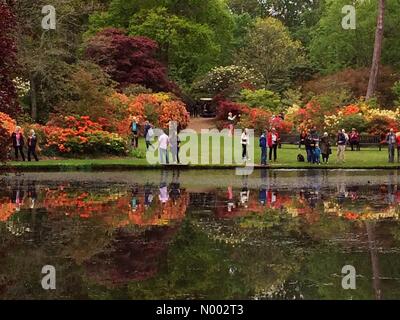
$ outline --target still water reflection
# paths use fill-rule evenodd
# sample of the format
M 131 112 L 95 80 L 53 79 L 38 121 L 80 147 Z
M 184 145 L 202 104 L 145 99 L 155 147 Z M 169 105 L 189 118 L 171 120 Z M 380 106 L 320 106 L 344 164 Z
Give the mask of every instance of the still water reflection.
M 351 173 L 329 172 L 277 173 L 259 171 L 248 177 L 235 177 L 232 172 L 199 173 L 163 171 L 120 175 L 113 173 L 101 175 L 91 174 L 73 176 L 72 174 L 7 176 L 1 181 L 0 202 L 0 299 L 32 299 L 65 298 L 88 299 L 264 299 L 381 299 L 400 298 L 400 190 L 397 172 Z M 42 265 L 55 265 L 57 272 L 57 290 L 44 291 L 40 286 Z M 344 265 L 353 265 L 357 271 L 357 290 L 343 290 L 341 270 Z

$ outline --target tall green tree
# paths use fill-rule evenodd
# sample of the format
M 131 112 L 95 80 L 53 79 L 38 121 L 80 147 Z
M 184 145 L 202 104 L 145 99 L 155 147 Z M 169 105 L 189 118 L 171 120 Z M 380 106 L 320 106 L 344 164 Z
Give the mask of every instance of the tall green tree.
M 234 44 L 233 37 L 234 19 L 224 0 L 161 0 L 157 1 L 153 0 L 146 1 L 138 0 L 112 0 L 107 11 L 98 11 L 91 16 L 88 34 L 91 35 L 106 27 L 115 27 L 128 29 L 132 35 L 138 35 L 150 37 L 158 42 L 160 47 L 160 56 L 164 62 L 169 63 L 168 67 L 173 79 L 183 84 L 190 83 L 196 75 L 203 74 L 218 64 L 226 63 L 231 60 Z
M 179 16 L 169 14 L 166 8 L 159 7 L 151 10 L 143 10 L 133 16 L 130 22 L 129 33 L 136 36 L 146 36 L 154 40 L 159 44 L 161 61 L 169 67 L 170 75 L 173 79 L 180 80 L 185 84 L 191 83 L 196 76 L 203 74 L 219 62 L 218 58 L 222 50 L 212 29 L 206 25 L 200 24 Z
M 253 69 L 262 75 L 265 87 L 281 91 L 283 90 L 282 83 L 288 80 L 290 69 L 300 63 L 304 62 L 304 58 L 302 50 L 302 46 L 300 42 L 292 39 L 288 29 L 278 20 L 274 18 L 267 18 L 263 19 L 258 19 L 254 28 L 249 33 L 247 37 L 247 45 L 238 51 L 236 58 L 236 63 Z
M 325 74 L 334 72 L 349 67 L 357 68 L 360 67 L 370 67 L 374 49 L 374 41 L 378 11 L 378 7 L 375 1 L 358 1 L 354 2 L 356 13 L 356 28 L 345 30 L 342 26 L 342 19 L 346 16 L 341 12 L 344 6 L 349 4 L 347 0 L 327 0 L 321 19 L 311 33 L 312 39 L 309 47 L 310 55 L 310 59 L 317 64 L 320 70 Z M 395 67 L 400 66 L 400 41 L 398 23 L 400 16 L 400 3 L 396 0 L 386 0 L 386 6 L 384 40 L 382 44 L 382 64 L 389 64 Z

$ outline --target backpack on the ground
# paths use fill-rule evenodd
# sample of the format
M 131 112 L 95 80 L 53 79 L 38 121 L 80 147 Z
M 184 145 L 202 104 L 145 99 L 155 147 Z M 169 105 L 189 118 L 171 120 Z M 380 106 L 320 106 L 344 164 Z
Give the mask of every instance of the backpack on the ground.
M 303 155 L 299 154 L 298 153 L 297 160 L 299 162 L 305 162 L 305 159 Z

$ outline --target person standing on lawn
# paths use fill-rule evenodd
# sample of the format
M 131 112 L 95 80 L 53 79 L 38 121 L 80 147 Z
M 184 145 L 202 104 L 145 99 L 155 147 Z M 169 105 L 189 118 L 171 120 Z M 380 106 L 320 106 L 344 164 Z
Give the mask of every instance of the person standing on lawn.
M 31 155 L 34 157 L 35 161 L 39 161 L 39 160 L 36 153 L 37 139 L 36 135 L 34 130 L 32 129 L 30 132 L 28 139 L 28 160 L 30 163 L 31 159 Z
M 329 160 L 329 157 L 332 152 L 330 143 L 329 138 L 329 136 L 327 132 L 325 132 L 321 138 L 320 142 L 320 146 L 322 157 L 322 162 L 327 164 Z
M 159 151 L 160 163 L 163 164 L 169 164 L 169 160 L 168 147 L 170 144 L 170 140 L 167 134 L 163 131 L 161 135 L 158 140 L 159 144 Z
M 316 151 L 317 146 L 319 143 L 319 135 L 318 135 L 316 127 L 314 127 L 311 131 L 311 149 L 312 159 L 312 163 L 315 164 L 319 163 L 319 157 L 320 159 L 319 155 L 317 160 L 317 156 Z
M 344 129 L 340 130 L 339 131 L 337 137 L 337 144 L 338 148 L 337 153 L 337 162 L 345 162 L 345 152 L 347 140 L 346 136 L 345 131 Z
M 233 116 L 232 112 L 229 112 L 228 115 L 229 128 L 229 132 L 230 136 L 233 136 L 234 132 L 234 126 L 235 120 L 237 116 Z
M 138 148 L 139 130 L 139 125 L 136 117 L 133 117 L 130 126 L 132 134 L 132 146 L 134 149 Z
M 242 157 L 243 161 L 246 161 L 250 160 L 248 156 L 247 147 L 249 145 L 250 141 L 248 133 L 248 129 L 246 128 L 245 127 L 244 131 L 241 136 L 242 152 Z
M 181 141 L 178 134 L 177 130 L 174 130 L 171 135 L 170 139 L 171 151 L 174 165 L 175 164 L 180 164 L 179 153 L 180 149 L 180 145 Z
M 306 134 L 305 140 L 304 145 L 305 143 L 305 148 L 307 156 L 307 161 L 308 163 L 312 163 L 313 158 L 313 154 L 311 146 L 312 142 L 312 138 L 310 130 L 308 130 Z
M 267 137 L 269 152 L 269 160 L 272 161 L 272 153 L 274 156 L 274 162 L 276 162 L 277 158 L 277 148 L 279 144 L 280 138 L 278 133 L 275 128 L 272 128 L 270 132 L 268 134 L 268 139 Z
M 261 165 L 267 165 L 267 142 L 266 133 L 264 132 L 262 132 L 262 134 L 260 137 L 259 141 L 259 145 L 261 149 Z
M 387 135 L 386 137 L 386 141 L 388 145 L 389 161 L 389 163 L 394 163 L 394 158 L 395 148 L 397 144 L 397 141 L 396 136 L 393 129 L 390 129 L 390 131 Z
M 360 151 L 360 135 L 355 128 L 353 128 L 351 133 L 350 133 L 349 137 L 351 149 L 351 151 L 357 150 L 355 151 Z
M 398 164 L 399 162 L 400 164 L 400 132 L 397 132 L 396 135 L 397 151 Z
M 307 132 L 306 130 L 302 130 L 300 134 L 299 141 L 299 149 L 301 149 L 301 145 L 305 145 L 305 140 L 307 137 Z
M 18 155 L 20 152 L 23 161 L 25 161 L 25 156 L 23 150 L 24 145 L 25 143 L 23 135 L 21 131 L 21 127 L 19 126 L 17 126 L 14 133 L 13 133 L 11 137 L 14 150 L 15 150 L 15 157 L 18 162 Z
M 145 122 L 144 130 L 144 134 L 146 145 L 146 150 L 149 150 L 149 147 L 152 146 L 151 141 L 153 137 L 154 134 L 152 126 L 147 119 Z

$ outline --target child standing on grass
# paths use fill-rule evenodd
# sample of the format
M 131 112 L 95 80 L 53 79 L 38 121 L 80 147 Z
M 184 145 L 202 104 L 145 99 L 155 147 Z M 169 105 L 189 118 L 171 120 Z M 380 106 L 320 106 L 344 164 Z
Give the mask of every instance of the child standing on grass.
M 320 157 L 321 159 L 321 150 L 319 146 L 319 144 L 316 144 L 315 150 L 314 151 L 315 159 L 315 163 L 319 165 L 321 164 Z

